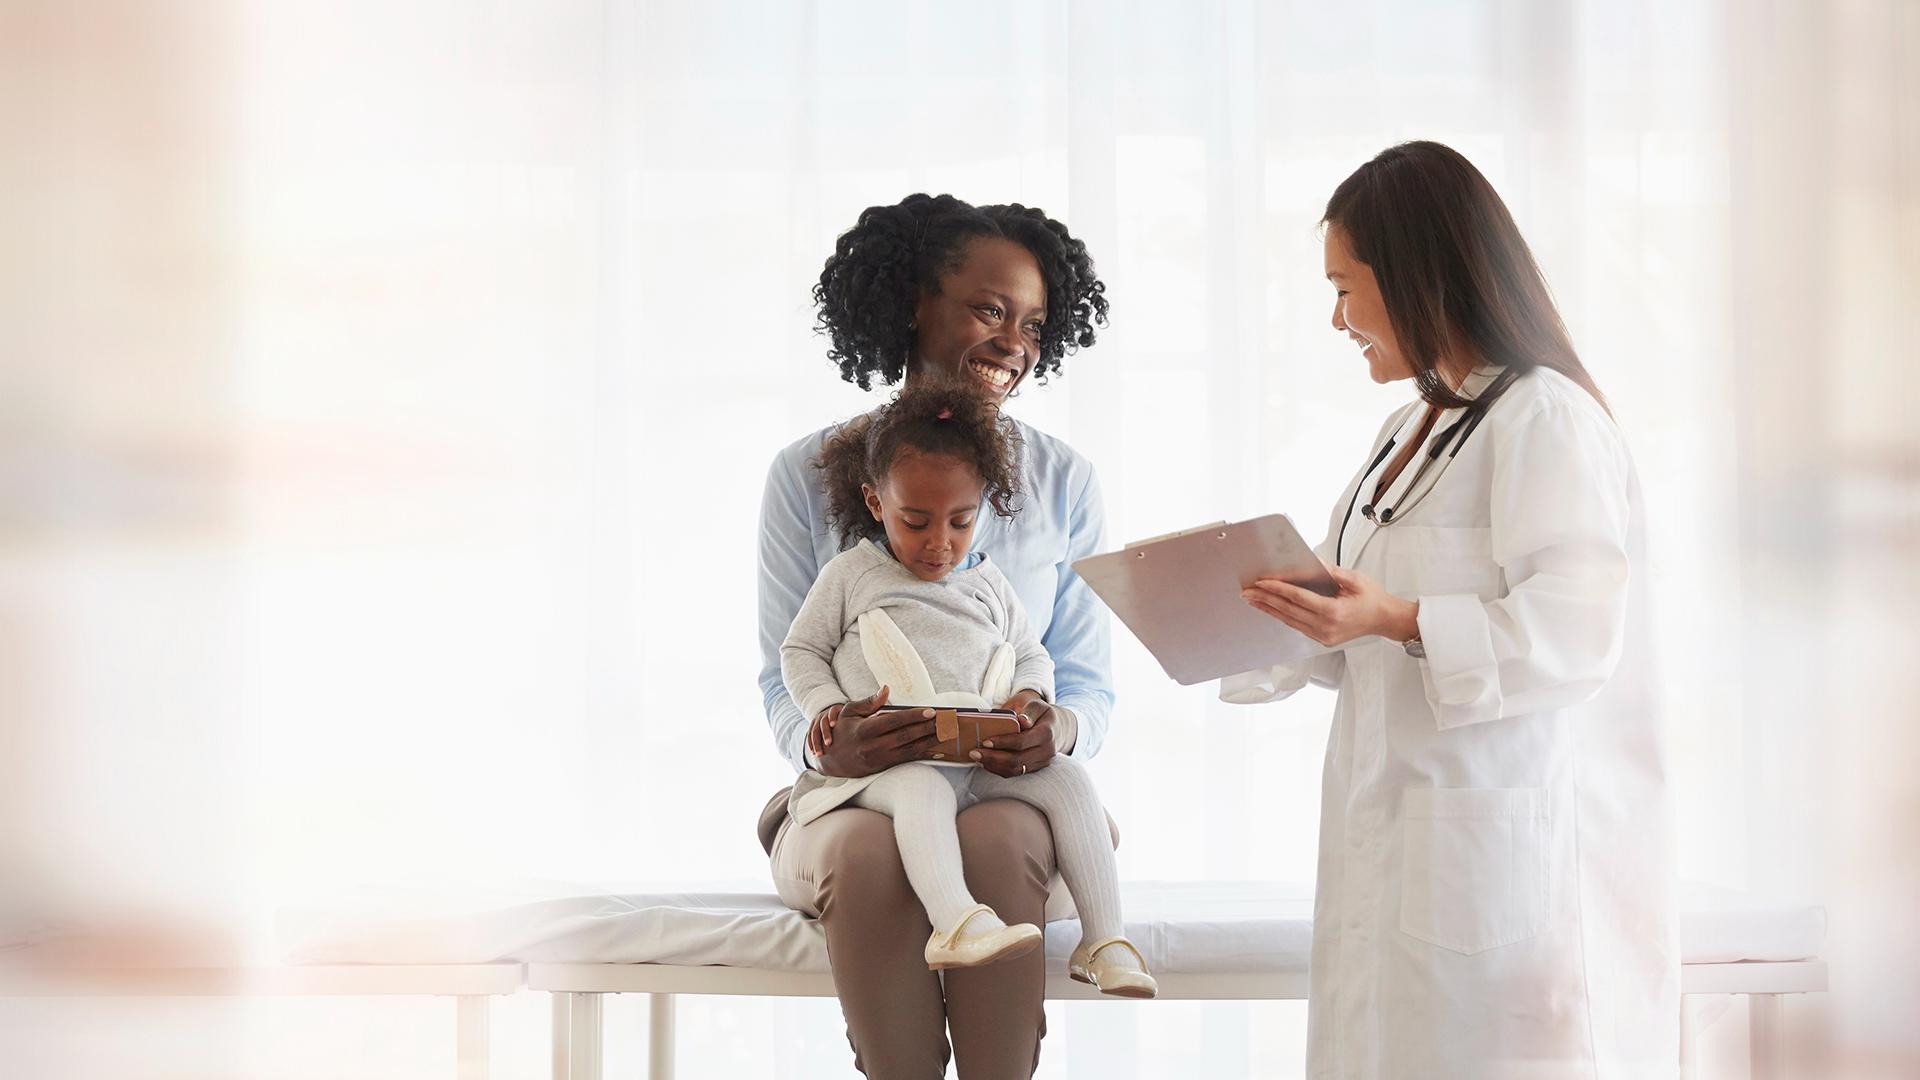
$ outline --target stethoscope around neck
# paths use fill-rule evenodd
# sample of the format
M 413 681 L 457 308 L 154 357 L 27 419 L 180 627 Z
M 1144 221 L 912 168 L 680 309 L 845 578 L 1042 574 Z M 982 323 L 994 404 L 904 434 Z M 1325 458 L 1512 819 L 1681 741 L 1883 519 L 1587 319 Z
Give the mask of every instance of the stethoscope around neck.
M 1416 466 L 1413 475 L 1404 487 L 1402 497 L 1396 505 L 1376 507 L 1372 500 L 1360 506 L 1361 515 L 1382 530 L 1405 518 L 1406 514 L 1416 507 L 1437 484 L 1446 464 L 1451 464 L 1497 400 L 1510 384 L 1515 373 L 1510 367 L 1481 393 L 1461 416 L 1441 432 Z M 1369 479 L 1396 447 L 1397 440 L 1391 433 L 1358 481 L 1342 522 L 1335 550 L 1335 565 L 1343 565 L 1344 536 L 1360 494 Z M 1432 479 L 1422 486 L 1431 471 Z

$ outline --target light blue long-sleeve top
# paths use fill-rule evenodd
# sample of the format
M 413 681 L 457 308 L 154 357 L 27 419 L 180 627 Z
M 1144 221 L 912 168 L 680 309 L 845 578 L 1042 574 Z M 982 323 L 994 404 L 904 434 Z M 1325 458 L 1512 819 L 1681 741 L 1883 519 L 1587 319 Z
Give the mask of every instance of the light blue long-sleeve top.
M 1092 463 L 1064 442 L 1015 419 L 1022 440 L 1020 513 L 1004 519 L 983 502 L 971 547 L 986 553 L 1009 579 L 1055 665 L 1055 705 L 1070 712 L 1075 736 L 1070 755 L 1089 758 L 1102 746 L 1113 703 L 1109 622 L 1105 608 L 1070 564 L 1103 550 L 1104 506 Z M 809 767 L 804 741 L 809 723 L 783 685 L 780 649 L 809 589 L 824 566 L 842 551 L 836 530 L 829 524 L 822 473 L 811 464 L 834 429 L 831 425 L 782 448 L 770 466 L 760 512 L 759 591 L 760 681 L 768 722 L 780 752 L 798 772 Z

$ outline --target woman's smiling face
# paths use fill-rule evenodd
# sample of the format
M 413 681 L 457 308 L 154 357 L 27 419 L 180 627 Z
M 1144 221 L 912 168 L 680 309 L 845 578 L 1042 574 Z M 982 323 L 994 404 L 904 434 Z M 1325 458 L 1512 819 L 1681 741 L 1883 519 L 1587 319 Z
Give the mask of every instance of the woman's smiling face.
M 1024 245 L 1002 238 L 984 236 L 967 244 L 959 266 L 941 278 L 938 292 L 921 295 L 915 313 L 916 335 L 908 367 L 908 379 L 927 376 L 962 378 L 981 389 L 994 402 L 1002 401 L 1026 376 L 1040 356 L 1041 331 L 1048 313 L 1045 281 L 1036 258 Z
M 1326 232 L 1324 254 L 1326 276 L 1337 290 L 1331 325 L 1351 337 L 1368 360 L 1370 375 L 1378 384 L 1412 378 L 1415 372 L 1401 353 L 1373 269 L 1353 256 L 1344 231 L 1337 226 L 1329 226 Z

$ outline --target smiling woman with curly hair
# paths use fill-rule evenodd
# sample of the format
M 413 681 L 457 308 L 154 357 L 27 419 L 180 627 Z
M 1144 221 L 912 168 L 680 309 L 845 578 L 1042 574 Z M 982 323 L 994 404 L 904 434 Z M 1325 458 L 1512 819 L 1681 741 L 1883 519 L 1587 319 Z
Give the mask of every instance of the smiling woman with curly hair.
M 828 354 L 845 380 L 866 389 L 905 382 L 907 390 L 957 380 L 996 410 L 1030 377 L 1044 384 L 1106 324 L 1108 301 L 1085 245 L 1045 212 L 1016 204 L 975 206 L 950 195 L 913 194 L 895 204 L 871 207 L 840 237 L 812 292 Z M 1035 1070 L 1043 1028 L 1044 954 L 939 975 L 922 958 L 931 927 L 904 871 L 888 817 L 849 805 L 798 826 L 787 815 L 787 790 L 770 799 L 759 822 L 780 897 L 822 923 L 857 1066 L 870 1077 L 941 1077 L 951 1050 L 962 1075 L 1025 1076 Z M 979 766 L 1006 777 L 1043 769 L 1060 754 L 1089 759 L 1104 740 L 1113 699 L 1106 613 L 1070 565 L 1103 548 L 1104 514 L 1098 483 L 1087 459 L 1062 441 L 1009 417 L 1021 449 L 1014 467 L 1021 504 L 1018 515 L 1002 516 L 984 505 L 973 543 L 1006 573 L 1055 665 L 1054 699 L 1024 689 L 999 706 L 1032 717 L 1031 727 L 980 752 Z M 810 723 L 783 686 L 779 648 L 820 569 L 851 543 L 836 523 L 828 476 L 815 466 L 839 425 L 829 425 L 785 447 L 771 464 L 761 510 L 760 559 L 761 688 L 775 743 L 798 774 L 812 768 L 830 776 L 862 777 L 929 756 L 934 722 L 913 711 L 877 712 L 875 699 L 845 704 L 832 743 L 816 758 L 805 742 Z M 1043 815 L 1023 802 L 993 798 L 963 810 L 957 821 L 968 887 L 1006 920 L 1038 923 L 1069 912 L 1058 883 L 1053 838 Z
M 937 365 L 960 360 L 949 356 L 925 357 L 927 343 L 918 332 L 918 315 L 926 300 L 943 296 L 943 286 L 976 252 L 975 240 L 997 239 L 1022 249 L 1039 270 L 1046 301 L 1032 336 L 1035 347 L 1030 374 L 1041 381 L 1061 369 L 1064 355 L 1095 343 L 1095 326 L 1105 326 L 1108 304 L 1085 245 L 1042 211 L 1017 204 L 974 207 L 952 196 L 916 194 L 895 205 L 870 207 L 839 240 L 813 290 L 819 329 L 832 339 L 827 355 L 839 365 L 843 378 L 869 390 L 875 374 L 887 385 L 900 382 L 919 344 L 921 356 Z

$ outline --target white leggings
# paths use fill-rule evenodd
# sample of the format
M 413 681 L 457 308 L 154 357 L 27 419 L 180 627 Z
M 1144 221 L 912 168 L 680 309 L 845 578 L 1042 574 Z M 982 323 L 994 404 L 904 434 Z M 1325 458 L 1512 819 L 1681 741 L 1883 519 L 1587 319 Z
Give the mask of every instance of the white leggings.
M 905 871 L 936 932 L 947 932 L 975 902 L 965 884 L 955 818 L 961 808 L 986 799 L 1011 797 L 1037 807 L 1049 819 L 1060 872 L 1079 910 L 1084 940 L 1097 941 L 1123 933 L 1116 866 L 1104 810 L 1087 769 L 1077 760 L 1058 755 L 1047 767 L 1025 775 L 1005 778 L 979 767 L 959 768 L 913 763 L 899 765 L 877 775 L 850 803 L 890 815 Z

